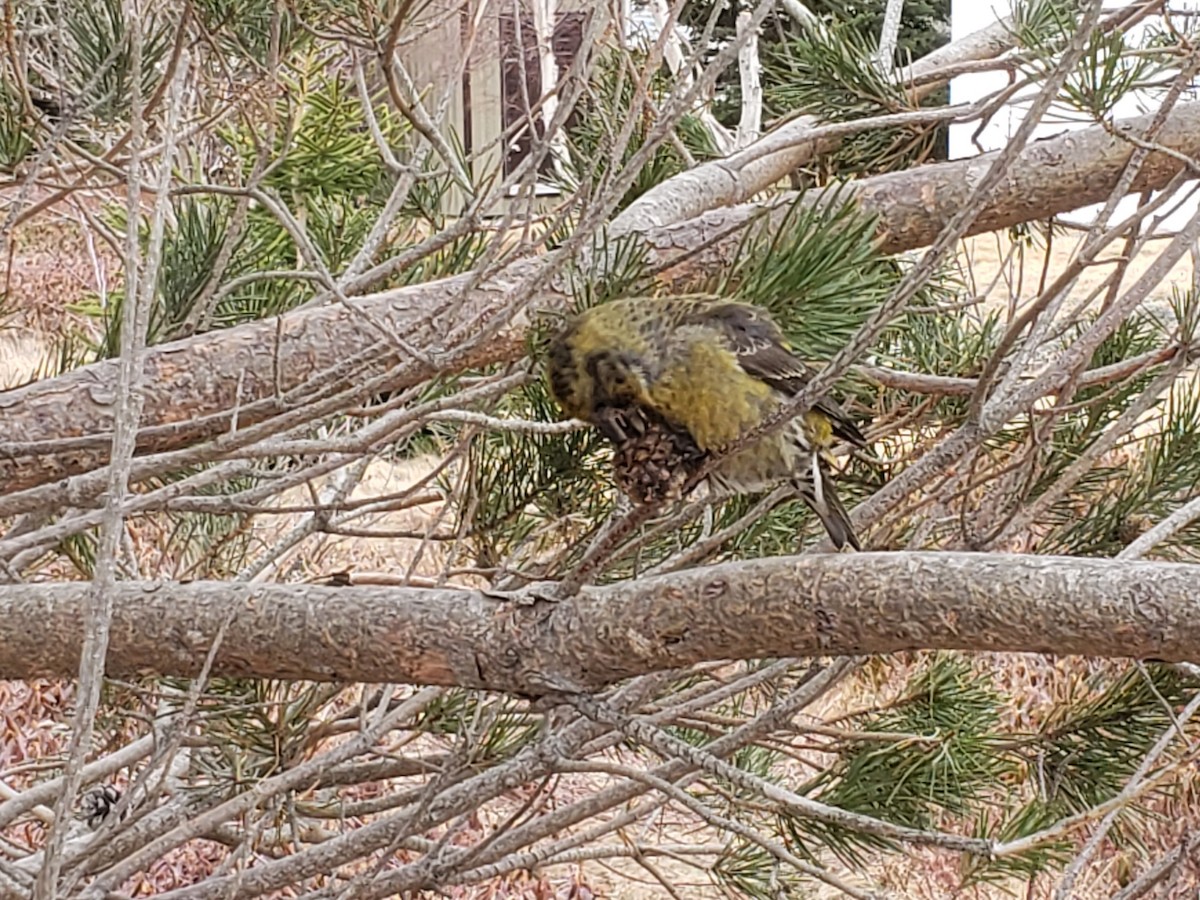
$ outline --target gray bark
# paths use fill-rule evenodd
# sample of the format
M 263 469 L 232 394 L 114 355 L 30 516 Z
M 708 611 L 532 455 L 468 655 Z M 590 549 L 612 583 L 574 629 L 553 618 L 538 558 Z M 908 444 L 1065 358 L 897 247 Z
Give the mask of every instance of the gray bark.
M 718 204 L 727 205 L 745 202 L 837 145 L 836 139 L 814 135 L 821 122 L 813 116 L 803 115 L 777 126 L 752 145 L 725 158 L 702 164 L 651 189 L 634 201 L 612 224 L 615 233 L 636 233 L 694 217 Z M 997 57 L 1013 47 L 1017 38 L 1010 19 L 1004 19 L 953 44 L 940 48 L 917 61 L 909 68 L 895 71 L 894 77 L 901 83 L 929 78 L 939 70 L 958 63 Z M 912 91 L 915 100 L 927 96 L 944 84 L 944 79 L 927 80 Z
M 200 671 L 214 635 L 227 622 L 226 636 L 216 652 L 212 675 L 448 685 L 538 694 L 553 690 L 593 690 L 625 678 L 708 660 L 880 653 L 922 649 L 1014 651 L 1179 661 L 1200 658 L 1200 566 L 1052 557 L 959 553 L 867 553 L 783 557 L 714 566 L 585 591 L 570 600 L 527 606 L 493 600 L 475 591 L 212 583 L 128 583 L 116 585 L 107 672 L 111 677 L 144 673 L 193 676 Z M 0 678 L 63 677 L 78 671 L 86 583 L 0 585 Z

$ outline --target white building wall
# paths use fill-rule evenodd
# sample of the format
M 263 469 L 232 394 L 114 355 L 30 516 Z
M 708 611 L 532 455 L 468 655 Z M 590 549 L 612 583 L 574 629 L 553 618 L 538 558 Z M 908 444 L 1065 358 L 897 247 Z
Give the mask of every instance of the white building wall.
M 1001 148 L 1016 129 L 1037 90 L 1025 92 L 994 117 L 976 138 L 977 122 L 951 126 L 949 140 L 950 158 L 958 159 Z M 983 28 L 1011 13 L 1014 0 L 952 0 L 952 40 L 957 40 Z M 951 102 L 956 103 L 970 102 L 1009 85 L 1008 73 L 1002 71 L 969 74 L 953 79 L 951 86 Z M 1054 107 L 1035 129 L 1034 139 L 1090 126 L 1082 114 L 1068 107 Z M 1153 109 L 1155 98 L 1133 94 L 1122 99 L 1113 112 L 1116 118 L 1136 116 Z M 1200 198 L 1193 197 L 1186 200 L 1163 224 L 1162 229 L 1169 231 L 1177 228 L 1195 212 Z M 1127 37 L 1130 42 L 1139 41 L 1147 29 L 1162 28 L 1162 19 L 1154 15 L 1135 27 Z M 1083 208 L 1065 217 L 1081 223 L 1090 223 L 1101 208 L 1097 206 Z M 1170 0 L 1169 7 L 1174 10 L 1200 12 L 1200 0 Z M 1118 218 L 1135 208 L 1136 197 L 1125 198 L 1116 214 Z M 1104 0 L 1104 10 L 1115 10 L 1131 4 L 1132 0 Z M 1185 28 L 1191 28 L 1196 18 L 1181 18 L 1178 22 Z M 1200 95 L 1195 84 L 1185 99 L 1195 99 Z M 1181 196 L 1195 186 L 1195 181 L 1181 188 Z

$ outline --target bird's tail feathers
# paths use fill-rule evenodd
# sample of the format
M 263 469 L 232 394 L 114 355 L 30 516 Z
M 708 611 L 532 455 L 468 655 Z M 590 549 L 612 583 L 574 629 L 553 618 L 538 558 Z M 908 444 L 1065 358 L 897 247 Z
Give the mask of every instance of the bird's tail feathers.
M 855 550 L 862 550 L 861 545 L 853 529 L 849 515 L 837 494 L 835 486 L 819 455 L 814 452 L 810 469 L 804 478 L 796 480 L 796 488 L 802 499 L 810 506 L 821 521 L 835 547 L 840 550 L 848 544 Z

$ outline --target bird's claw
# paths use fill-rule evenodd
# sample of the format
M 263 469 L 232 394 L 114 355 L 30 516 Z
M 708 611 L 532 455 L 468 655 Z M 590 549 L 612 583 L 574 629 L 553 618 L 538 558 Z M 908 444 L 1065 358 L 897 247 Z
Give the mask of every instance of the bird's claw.
M 562 599 L 559 592 L 560 582 L 550 581 L 540 581 L 531 583 L 517 590 L 484 589 L 482 593 L 487 597 L 520 606 L 532 606 L 539 602 L 555 603 Z

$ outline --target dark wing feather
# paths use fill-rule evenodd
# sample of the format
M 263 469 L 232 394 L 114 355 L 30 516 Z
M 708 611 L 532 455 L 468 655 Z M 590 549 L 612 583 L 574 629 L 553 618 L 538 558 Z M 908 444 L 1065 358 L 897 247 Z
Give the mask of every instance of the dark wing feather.
M 822 462 L 818 462 L 819 476 L 821 480 L 821 491 L 817 491 L 810 477 L 796 479 L 793 483 L 799 495 L 817 515 L 836 548 L 840 550 L 848 544 L 855 550 L 862 551 L 861 543 L 854 531 L 850 517 L 844 505 L 837 494 L 835 486 L 826 466 Z
M 711 306 L 706 310 L 705 323 L 719 327 L 724 335 L 728 345 L 736 354 L 740 364 L 747 373 L 790 395 L 796 395 L 814 375 L 814 370 L 790 352 L 780 331 L 774 323 L 758 315 L 752 307 L 730 303 Z M 865 447 L 866 439 L 849 415 L 830 397 L 821 397 L 813 407 L 831 420 L 833 435 L 859 447 Z

